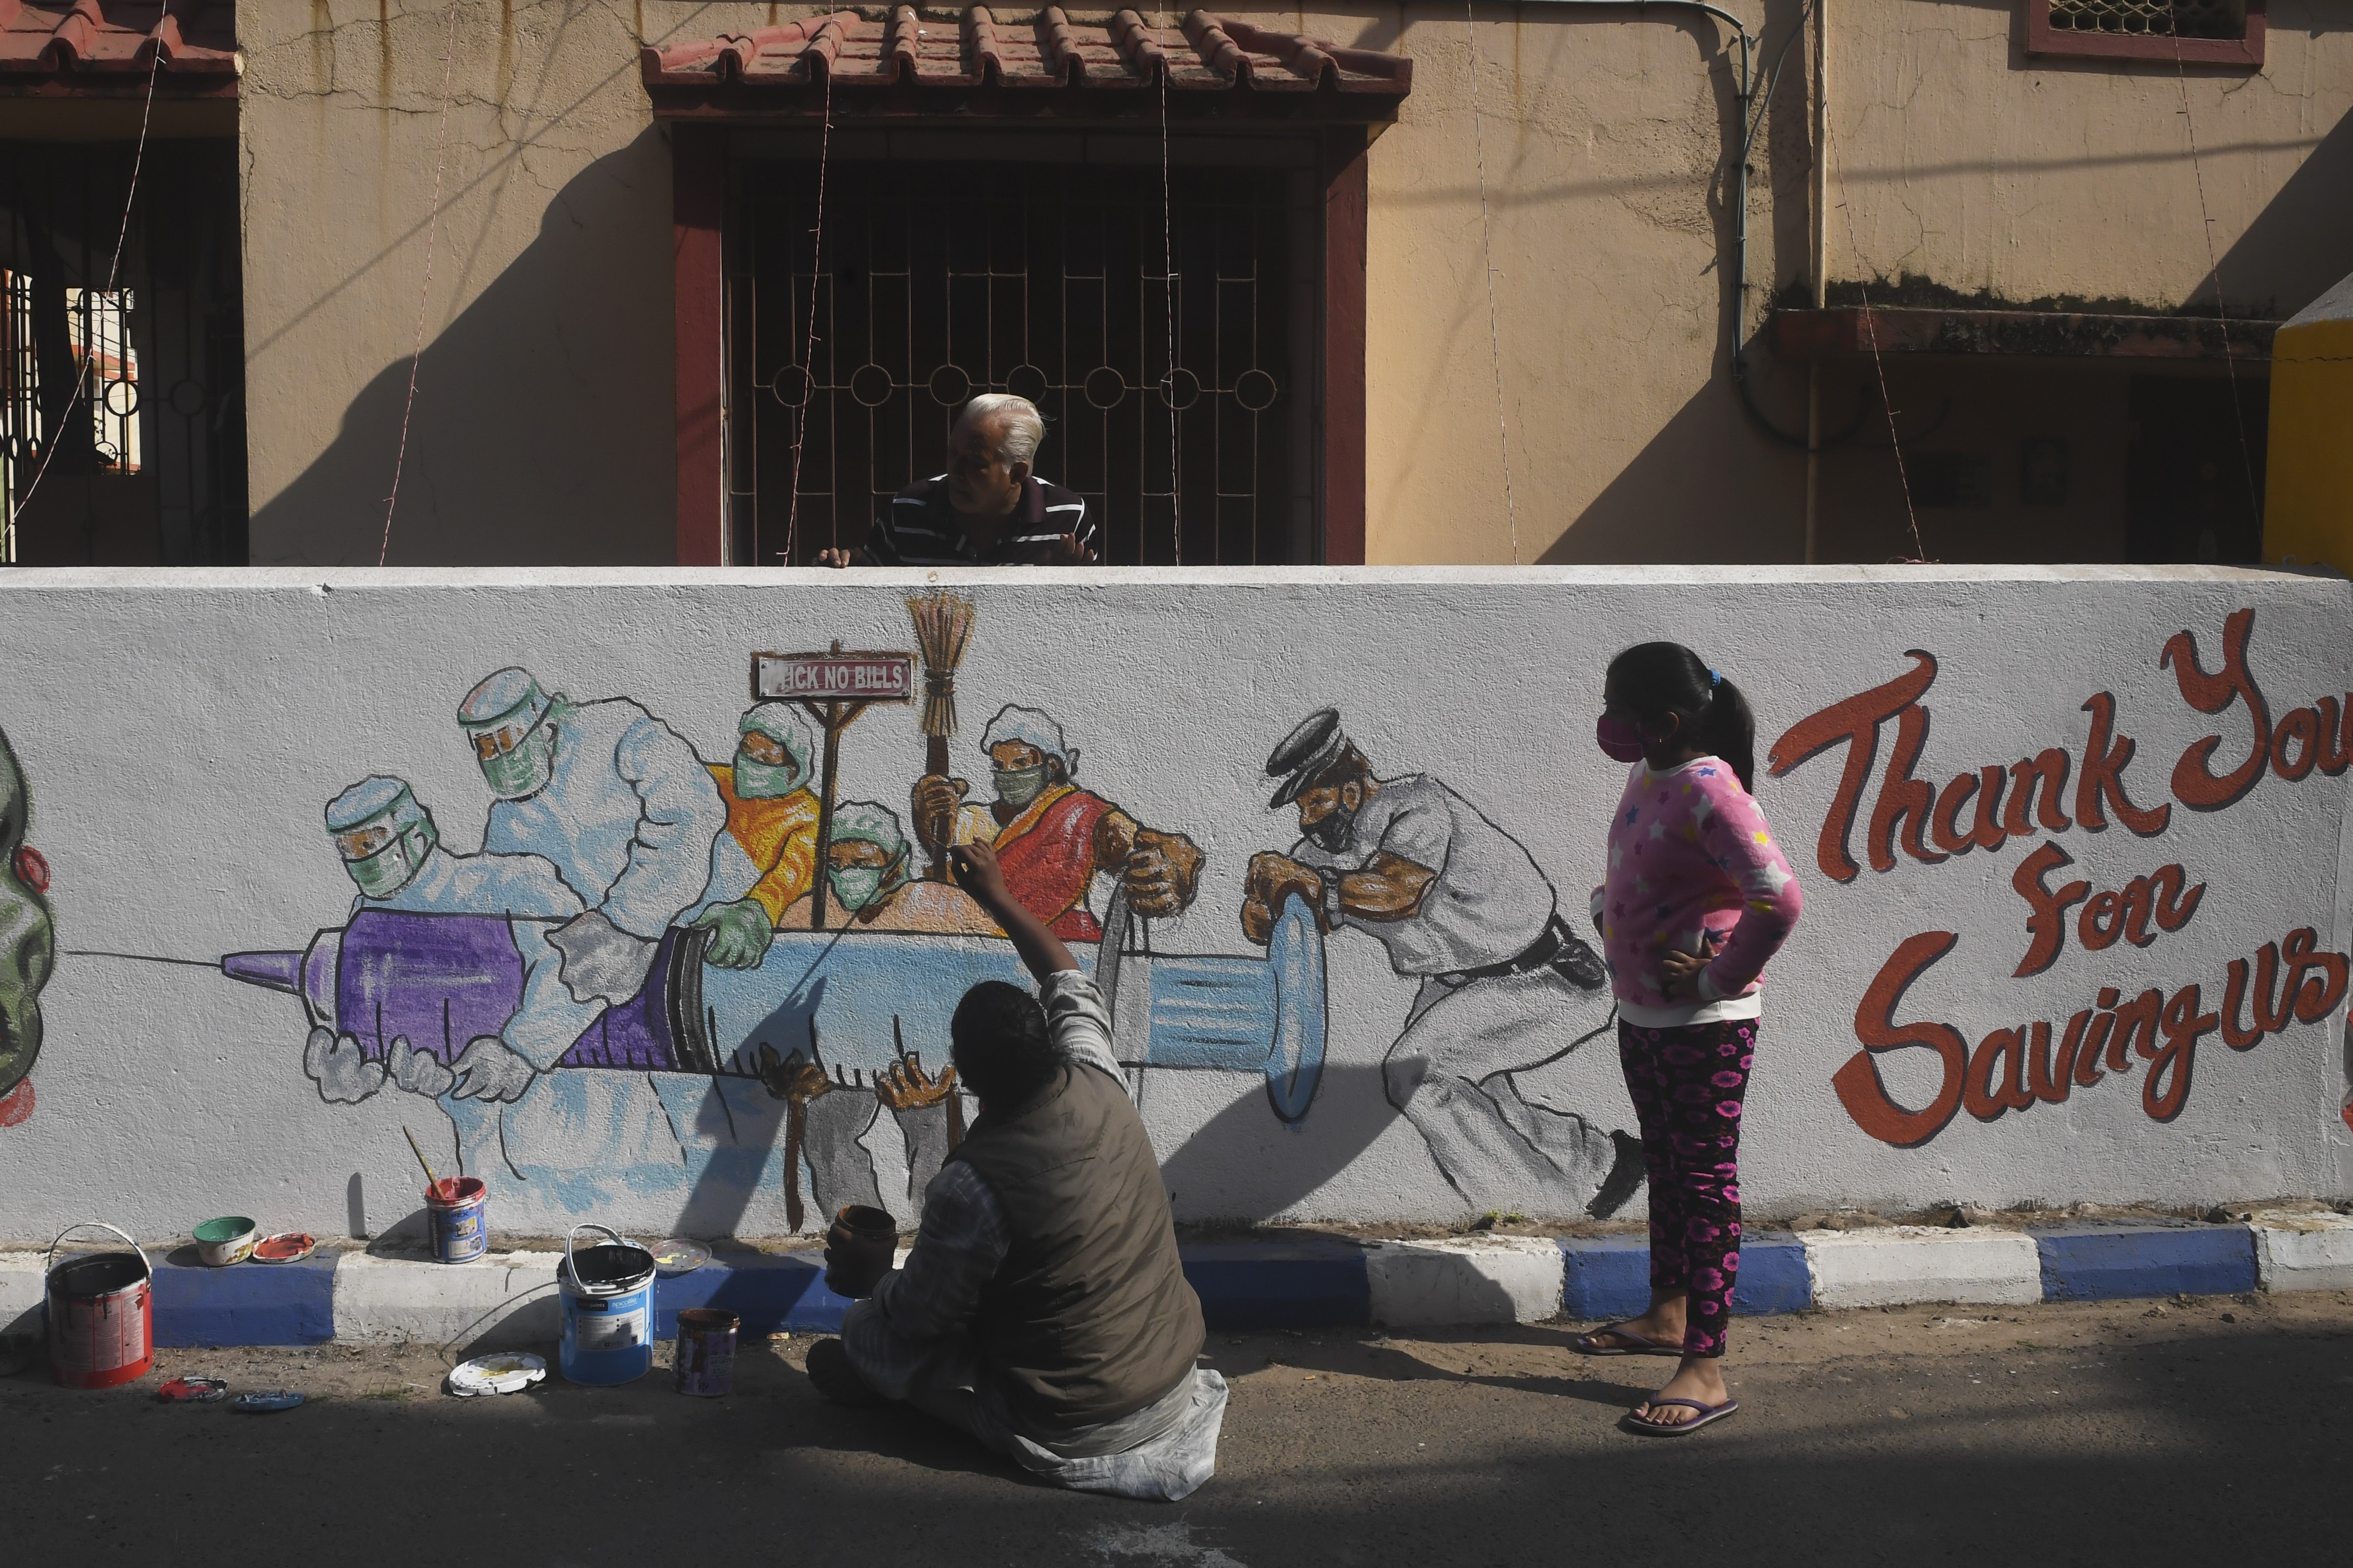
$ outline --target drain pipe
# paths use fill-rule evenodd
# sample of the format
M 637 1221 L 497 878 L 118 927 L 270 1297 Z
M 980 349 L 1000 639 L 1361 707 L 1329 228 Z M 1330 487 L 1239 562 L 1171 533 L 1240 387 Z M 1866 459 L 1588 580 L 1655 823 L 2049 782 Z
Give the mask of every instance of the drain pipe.
M 1814 22 L 1813 167 L 1811 173 L 1811 301 L 1816 311 L 1826 308 L 1828 154 L 1827 0 L 1813 0 Z M 1822 437 L 1821 416 L 1821 362 L 1818 353 L 1808 361 L 1808 414 L 1803 563 L 1810 564 L 1819 563 L 1819 511 Z

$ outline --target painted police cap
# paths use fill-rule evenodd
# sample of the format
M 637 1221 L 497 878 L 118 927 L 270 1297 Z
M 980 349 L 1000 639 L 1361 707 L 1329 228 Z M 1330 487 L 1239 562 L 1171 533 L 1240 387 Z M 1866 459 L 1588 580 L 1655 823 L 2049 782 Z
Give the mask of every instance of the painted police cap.
M 1324 772 L 1353 750 L 1347 737 L 1341 729 L 1337 710 L 1326 708 L 1311 714 L 1277 745 L 1266 762 L 1266 776 L 1285 780 L 1269 802 L 1271 808 L 1289 805 L 1313 785 Z

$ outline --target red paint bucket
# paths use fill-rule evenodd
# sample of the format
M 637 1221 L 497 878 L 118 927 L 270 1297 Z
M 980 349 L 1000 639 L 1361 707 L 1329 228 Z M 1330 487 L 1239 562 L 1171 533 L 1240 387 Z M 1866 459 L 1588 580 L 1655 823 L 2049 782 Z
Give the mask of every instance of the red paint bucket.
M 49 1248 L 46 1297 L 47 1341 L 54 1380 L 63 1386 L 93 1389 L 113 1386 L 140 1378 L 151 1369 L 153 1359 L 153 1269 L 142 1250 L 129 1236 L 100 1222 L 86 1222 L 61 1232 Z M 132 1249 L 80 1255 L 57 1264 L 57 1247 L 72 1230 L 88 1227 L 107 1229 Z
M 438 1262 L 449 1264 L 471 1262 L 487 1252 L 486 1185 L 480 1179 L 470 1177 L 441 1178 L 426 1191 L 434 1254 Z

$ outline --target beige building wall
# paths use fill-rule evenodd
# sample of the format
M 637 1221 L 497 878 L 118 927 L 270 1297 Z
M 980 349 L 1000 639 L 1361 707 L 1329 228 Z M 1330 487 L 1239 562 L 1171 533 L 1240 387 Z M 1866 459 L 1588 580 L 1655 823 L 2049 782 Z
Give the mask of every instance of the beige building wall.
M 638 45 L 747 29 L 807 7 L 459 2 L 430 288 L 424 283 L 449 10 L 398 8 L 394 0 L 260 0 L 242 10 L 253 560 L 259 563 L 375 561 L 396 460 L 404 464 L 389 551 L 393 562 L 664 562 L 673 552 L 670 156 L 638 82 Z M 1369 158 L 1367 546 L 1373 562 L 1792 561 L 1803 549 L 1804 458 L 1745 418 L 1726 369 L 1736 337 L 1725 137 L 1736 123 L 1730 31 L 1689 13 L 1535 5 L 1479 7 L 1475 29 L 1448 6 L 1241 13 L 1262 22 L 1412 55 L 1416 89 Z M 2263 73 L 2027 58 L 2014 5 L 1830 0 L 1834 283 L 1907 274 L 1965 295 L 2123 297 L 2157 310 L 2213 298 L 2207 227 L 2232 310 L 2290 313 L 2343 272 L 2353 251 L 2353 21 L 2313 0 L 2276 0 Z M 2083 423 L 2076 460 L 2093 498 L 2119 489 L 2125 375 L 2113 368 L 1914 364 L 1891 372 L 1903 431 L 1953 398 L 1942 436 L 2010 441 L 2027 405 Z M 1750 286 L 1737 319 L 1754 338 L 1774 296 L 1809 276 L 1810 40 L 1790 50 L 1752 158 Z M 1858 442 L 1824 460 L 1823 556 L 1873 560 L 1912 552 L 1883 434 L 1876 456 Z M 2114 554 L 2123 503 L 2088 500 L 2063 528 L 2025 513 L 1965 520 L 1948 533 L 2012 555 Z M 1784 431 L 1803 429 L 1805 370 L 1752 347 L 1755 399 Z M 1795 0 L 1731 7 L 1764 29 L 1759 85 L 1799 12 Z M 1862 373 L 1849 365 L 1826 375 L 1829 416 L 1843 425 Z M 425 340 L 405 460 L 398 454 L 421 297 Z M 2000 556 L 1928 541 L 1928 553 L 1960 561 Z M 2183 114 L 2202 154 L 2193 180 Z

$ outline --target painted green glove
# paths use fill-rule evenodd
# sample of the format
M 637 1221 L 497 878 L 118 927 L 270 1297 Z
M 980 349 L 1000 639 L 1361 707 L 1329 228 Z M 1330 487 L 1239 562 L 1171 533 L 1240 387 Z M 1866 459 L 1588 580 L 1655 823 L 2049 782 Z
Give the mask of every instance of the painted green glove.
M 694 927 L 711 929 L 713 932 L 704 961 L 716 967 L 743 970 L 758 967 L 773 940 L 774 927 L 766 909 L 755 900 L 746 900 L 709 908 L 689 923 Z

